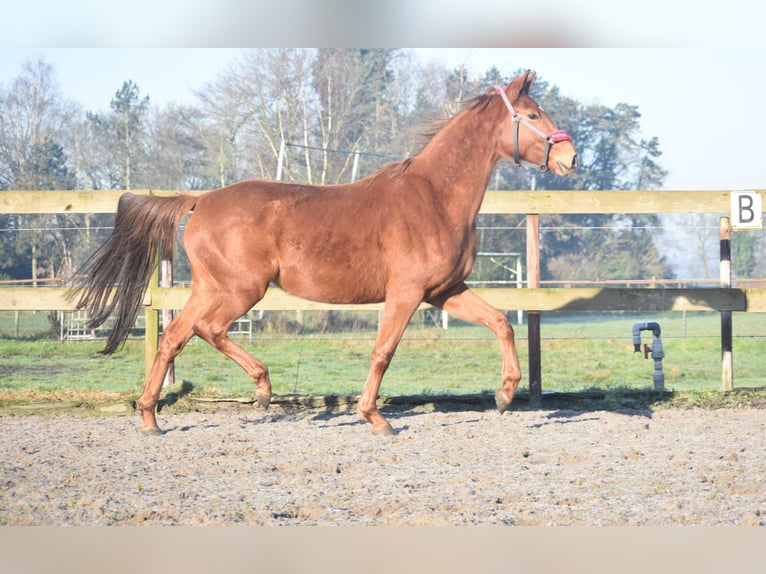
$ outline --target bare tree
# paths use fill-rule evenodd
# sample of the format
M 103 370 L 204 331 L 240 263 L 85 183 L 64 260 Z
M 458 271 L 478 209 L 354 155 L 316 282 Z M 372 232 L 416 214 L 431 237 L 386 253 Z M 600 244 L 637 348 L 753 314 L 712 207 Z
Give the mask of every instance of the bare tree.
M 8 89 L 0 89 L 0 188 L 25 190 L 48 189 L 71 189 L 76 185 L 67 165 L 68 160 L 61 143 L 77 111 L 77 107 L 63 99 L 53 68 L 43 60 L 24 62 L 21 73 L 11 83 Z M 19 275 L 32 278 L 35 283 L 41 275 L 55 276 L 60 269 L 71 266 L 73 249 L 77 240 L 70 229 L 78 224 L 79 217 L 62 215 L 50 216 L 38 215 L 0 217 L 0 226 L 5 230 L 0 238 L 3 255 L 0 264 L 6 268 L 15 267 Z
M 393 50 L 347 50 L 260 49 L 245 52 L 242 57 L 199 94 L 208 132 L 217 138 L 217 146 L 208 144 L 210 153 L 216 153 L 220 166 L 235 165 L 239 177 L 274 177 L 282 143 L 299 146 L 300 152 L 285 155 L 282 178 L 313 183 L 336 183 L 347 177 L 356 151 L 392 153 L 392 146 L 402 147 L 399 139 L 409 108 L 415 102 L 414 91 L 407 93 L 405 86 L 412 77 L 408 68 L 412 61 Z
M 272 178 L 276 176 L 276 168 L 281 141 L 311 143 L 312 112 L 315 108 L 309 83 L 310 75 L 311 51 L 300 49 L 258 49 L 245 52 L 241 58 L 198 94 L 206 118 L 209 150 L 216 156 L 221 175 L 220 185 L 225 184 L 224 172 L 230 171 L 236 179 L 254 176 Z M 292 166 L 288 165 L 285 172 L 293 179 Z
M 336 157 L 336 161 L 331 160 L 328 150 L 332 149 L 353 152 L 361 150 L 379 151 L 381 144 L 387 149 L 391 141 L 382 129 L 385 123 L 378 121 L 388 115 L 383 111 L 389 109 L 391 99 L 387 88 L 390 70 L 388 62 L 395 51 L 385 49 L 357 50 L 327 48 L 319 50 L 313 66 L 313 85 L 319 100 L 318 116 L 319 120 L 319 147 L 323 148 L 320 183 L 338 182 L 348 170 L 353 153 L 346 153 Z
M 171 104 L 160 110 L 155 110 L 151 115 L 147 132 L 147 142 L 148 158 L 145 179 L 154 187 L 165 189 L 208 189 L 216 186 L 216 181 L 201 128 L 202 120 L 202 113 L 198 108 Z
M 718 248 L 718 216 L 707 214 L 667 214 L 661 217 L 663 225 L 662 242 L 663 250 L 671 265 L 679 278 L 693 278 L 710 279 L 718 276 L 718 269 L 716 263 L 719 257 Z
M 47 140 L 59 140 L 62 132 L 76 111 L 75 105 L 64 101 L 52 66 L 43 60 L 24 62 L 21 74 L 14 79 L 8 89 L 0 89 L 0 188 L 7 189 L 18 186 L 18 181 L 25 161 L 34 145 L 38 145 Z

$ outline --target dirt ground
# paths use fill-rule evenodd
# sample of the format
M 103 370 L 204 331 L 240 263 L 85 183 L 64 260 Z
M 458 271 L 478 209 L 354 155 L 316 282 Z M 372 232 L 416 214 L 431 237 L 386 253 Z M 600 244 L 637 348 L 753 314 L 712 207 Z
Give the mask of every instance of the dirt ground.
M 396 409 L 387 413 L 398 435 L 377 439 L 353 412 L 267 412 L 248 406 L 239 405 L 202 412 L 173 413 L 163 409 L 158 418 L 166 433 L 155 437 L 140 436 L 138 416 L 0 415 L 0 525 L 133 525 L 137 524 L 366 525 L 766 525 L 766 410 L 749 408 L 710 410 L 677 408 L 618 412 L 559 410 L 513 410 L 502 415 L 476 406 L 445 412 Z

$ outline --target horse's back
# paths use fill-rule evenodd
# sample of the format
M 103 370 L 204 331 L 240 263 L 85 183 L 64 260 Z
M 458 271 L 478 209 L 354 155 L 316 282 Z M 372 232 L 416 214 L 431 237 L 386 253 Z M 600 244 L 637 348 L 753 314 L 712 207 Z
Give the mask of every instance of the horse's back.
M 436 287 L 462 279 L 466 269 L 470 269 L 474 249 L 464 235 L 468 231 L 454 226 L 445 216 L 432 190 L 411 173 L 394 176 L 369 177 L 354 184 L 331 186 L 315 186 L 263 180 L 245 181 L 202 195 L 187 228 L 185 239 L 193 270 L 213 273 L 205 268 L 217 261 L 227 261 L 227 273 L 246 274 L 256 281 L 268 280 L 281 286 L 290 293 L 309 299 L 333 303 L 358 303 L 383 301 L 390 280 L 406 281 L 428 292 Z
M 381 242 L 380 217 L 376 215 L 376 203 L 365 197 L 364 186 L 313 186 L 263 180 L 249 180 L 215 190 L 201 196 L 186 227 L 184 242 L 192 267 L 192 275 L 211 283 L 219 283 L 218 278 L 240 276 L 256 283 L 273 282 L 293 294 L 309 299 L 334 303 L 381 301 L 384 295 L 385 266 L 380 249 Z

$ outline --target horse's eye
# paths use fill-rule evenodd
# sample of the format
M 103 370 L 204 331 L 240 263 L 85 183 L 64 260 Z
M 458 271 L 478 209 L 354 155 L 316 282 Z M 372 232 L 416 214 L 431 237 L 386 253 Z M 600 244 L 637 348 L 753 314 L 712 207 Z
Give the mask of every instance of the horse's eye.
M 535 113 L 531 113 L 527 115 L 530 120 L 535 120 L 539 119 L 539 115 Z

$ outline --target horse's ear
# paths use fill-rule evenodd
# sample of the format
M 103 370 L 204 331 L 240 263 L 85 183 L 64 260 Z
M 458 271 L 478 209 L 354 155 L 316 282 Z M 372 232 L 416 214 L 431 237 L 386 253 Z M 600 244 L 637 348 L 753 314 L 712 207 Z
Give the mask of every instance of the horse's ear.
M 514 99 L 523 95 L 528 95 L 530 87 L 535 77 L 535 73 L 528 69 L 525 73 L 517 77 L 508 85 L 507 94 L 509 98 Z
M 524 77 L 525 77 L 524 85 L 522 93 L 528 95 L 532 83 L 537 73 L 530 70 L 527 70 Z

